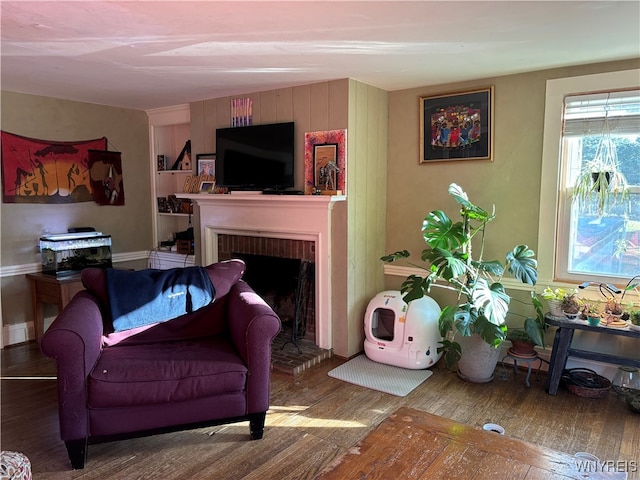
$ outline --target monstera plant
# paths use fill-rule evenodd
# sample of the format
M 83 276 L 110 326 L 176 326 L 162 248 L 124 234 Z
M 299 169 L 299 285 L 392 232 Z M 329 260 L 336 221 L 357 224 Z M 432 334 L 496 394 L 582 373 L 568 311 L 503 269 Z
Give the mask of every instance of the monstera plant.
M 421 253 L 421 263 L 406 262 L 425 271 L 423 275 L 413 274 L 408 276 L 401 287 L 406 303 L 429 293 L 432 287 L 439 287 L 454 291 L 457 295 L 455 304 L 444 307 L 439 318 L 440 332 L 444 339 L 438 351 L 443 352 L 447 365 L 452 368 L 460 359 L 463 352 L 457 338 L 478 335 L 495 350 L 506 337 L 507 328 L 505 322 L 511 298 L 500 281 L 506 271 L 524 284 L 535 285 L 537 278 L 537 264 L 534 251 L 526 245 L 518 245 L 506 254 L 504 262 L 484 259 L 485 237 L 488 224 L 495 218 L 495 214 L 473 204 L 460 186 L 452 183 L 447 191 L 458 204 L 461 219 L 455 223 L 443 210 L 433 210 L 423 220 L 422 235 L 427 246 Z M 386 263 L 409 259 L 410 254 L 406 249 L 381 257 Z

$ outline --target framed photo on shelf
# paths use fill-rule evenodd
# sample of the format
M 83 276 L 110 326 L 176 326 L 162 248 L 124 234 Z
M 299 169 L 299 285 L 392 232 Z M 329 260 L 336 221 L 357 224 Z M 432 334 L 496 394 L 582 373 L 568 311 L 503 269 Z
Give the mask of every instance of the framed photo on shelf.
M 482 89 L 431 96 L 421 96 L 419 101 L 420 111 L 420 158 L 419 163 L 460 160 L 493 160 L 493 93 L 494 87 L 490 86 Z
M 196 175 L 200 176 L 203 175 L 215 175 L 215 169 L 216 153 L 205 153 L 196 155 L 197 163 L 197 171 Z
M 199 193 L 213 193 L 215 186 L 215 181 L 202 181 L 200 184 L 200 188 Z

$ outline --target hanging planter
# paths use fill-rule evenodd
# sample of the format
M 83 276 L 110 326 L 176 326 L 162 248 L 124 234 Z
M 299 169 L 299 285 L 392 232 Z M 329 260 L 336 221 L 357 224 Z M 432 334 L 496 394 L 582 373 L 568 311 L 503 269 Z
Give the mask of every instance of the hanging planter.
M 629 210 L 629 187 L 625 176 L 620 170 L 617 159 L 617 151 L 616 146 L 610 134 L 608 115 L 608 107 L 604 106 L 606 110 L 602 133 L 593 160 L 584 163 L 574 185 L 573 195 L 572 199 L 578 202 L 581 210 L 589 212 L 595 208 L 599 216 L 606 215 L 615 205 L 623 205 Z
M 609 184 L 611 179 L 613 175 L 613 172 L 608 171 L 606 172 L 591 172 L 592 182 L 592 187 L 595 192 L 600 192 L 602 188 L 608 189 Z

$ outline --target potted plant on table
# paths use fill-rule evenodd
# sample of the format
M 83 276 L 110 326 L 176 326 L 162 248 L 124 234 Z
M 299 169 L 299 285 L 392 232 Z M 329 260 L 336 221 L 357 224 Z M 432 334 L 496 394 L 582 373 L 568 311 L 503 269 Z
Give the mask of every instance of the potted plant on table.
M 548 286 L 542 291 L 541 296 L 542 298 L 547 301 L 549 308 L 549 312 L 553 315 L 559 317 L 563 316 L 562 308 L 563 300 L 567 297 L 578 293 L 575 289 L 567 290 L 563 288 L 558 288 L 552 289 Z M 576 314 L 578 311 L 576 309 Z
M 564 296 L 562 301 L 561 308 L 562 312 L 570 319 L 576 319 L 580 313 L 582 305 L 576 291 Z
M 422 234 L 427 247 L 421 253 L 422 264 L 410 264 L 423 270 L 425 275 L 412 274 L 404 281 L 401 288 L 406 303 L 430 293 L 431 287 L 439 287 L 456 292 L 457 302 L 442 309 L 439 319 L 440 334 L 444 338 L 439 349 L 449 368 L 458 363 L 458 374 L 465 379 L 477 382 L 484 382 L 492 380 L 499 353 L 498 347 L 506 337 L 507 329 L 505 319 L 511 299 L 500 282 L 506 270 L 524 284 L 535 285 L 537 278 L 537 263 L 534 252 L 526 245 L 518 245 L 506 254 L 505 266 L 498 260 L 487 261 L 483 258 L 487 225 L 495 218 L 495 214 L 477 206 L 470 202 L 466 193 L 457 184 L 450 184 L 448 192 L 458 204 L 461 220 L 455 223 L 443 210 L 432 210 L 423 221 Z M 382 257 L 383 262 L 391 262 L 407 258 L 411 255 L 406 249 Z M 478 256 L 474 256 L 472 241 L 477 235 L 479 244 Z M 476 367 L 484 367 L 484 371 L 476 371 Z
M 591 326 L 599 326 L 602 316 L 598 303 L 584 303 L 582 312 Z

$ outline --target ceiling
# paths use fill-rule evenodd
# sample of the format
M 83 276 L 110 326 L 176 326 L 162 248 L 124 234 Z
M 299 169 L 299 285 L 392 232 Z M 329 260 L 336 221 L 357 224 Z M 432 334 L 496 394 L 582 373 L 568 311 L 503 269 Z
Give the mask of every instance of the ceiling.
M 586 1 L 385 1 L 153 1 L 1 1 L 0 5 L 1 25 L 1 88 L 5 90 L 143 110 L 207 99 L 244 94 L 341 78 L 351 78 L 389 91 L 566 66 L 640 57 L 640 2 Z

